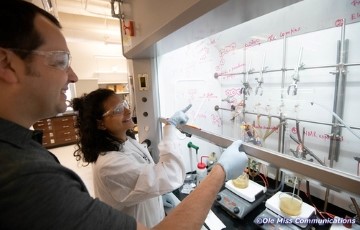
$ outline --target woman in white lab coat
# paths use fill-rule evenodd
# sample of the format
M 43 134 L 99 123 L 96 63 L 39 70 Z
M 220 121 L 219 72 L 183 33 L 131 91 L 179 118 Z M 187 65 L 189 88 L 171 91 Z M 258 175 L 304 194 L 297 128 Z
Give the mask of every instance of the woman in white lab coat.
M 179 188 L 183 183 L 185 176 L 185 168 L 175 134 L 177 122 L 187 122 L 187 117 L 183 111 L 179 111 L 170 119 L 174 125 L 165 125 L 163 139 L 159 145 L 159 162 L 155 164 L 146 146 L 139 144 L 130 131 L 134 126 L 130 110 L 126 102 L 121 99 L 110 89 L 98 89 L 72 101 L 74 110 L 78 112 L 76 125 L 78 129 L 79 139 L 74 155 L 78 160 L 93 164 L 93 175 L 95 196 L 106 203 L 134 217 L 147 227 L 152 227 L 161 221 L 164 217 L 164 209 L 162 195 Z

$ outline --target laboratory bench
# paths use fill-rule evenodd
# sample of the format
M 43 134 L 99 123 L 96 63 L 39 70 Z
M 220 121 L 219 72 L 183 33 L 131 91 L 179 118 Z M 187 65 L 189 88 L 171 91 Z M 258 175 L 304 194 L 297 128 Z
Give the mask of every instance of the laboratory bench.
M 275 229 L 277 228 L 270 224 L 266 224 L 261 227 L 254 222 L 258 217 L 261 214 L 266 210 L 265 203 L 271 196 L 277 192 L 275 192 L 272 194 L 265 193 L 265 198 L 260 204 L 241 219 L 237 217 L 228 211 L 217 202 L 215 200 L 211 209 L 214 214 L 221 220 L 226 227 L 226 230 L 236 229 L 243 230 L 266 229 Z M 354 217 L 354 214 L 348 211 L 330 204 L 327 204 L 327 212 L 345 219 L 346 216 L 350 217 Z M 332 228 L 330 224 L 326 224 L 324 225 L 309 225 L 304 228 L 299 227 L 294 225 L 290 228 L 286 228 L 286 225 L 281 225 L 281 229 L 298 229 L 302 230 L 311 229 L 318 229 L 323 230 Z M 311 196 L 311 200 L 316 207 L 322 210 L 325 202 L 315 197 Z M 181 187 L 172 193 L 181 201 L 188 195 L 181 192 Z M 311 204 L 310 200 L 309 200 L 304 192 L 300 191 L 299 195 L 306 204 Z M 284 184 L 283 192 L 292 192 L 294 189 Z M 269 178 L 269 183 L 270 189 L 275 188 L 275 181 Z M 224 186 L 220 191 L 224 190 L 226 186 Z M 316 218 L 314 214 L 311 218 Z

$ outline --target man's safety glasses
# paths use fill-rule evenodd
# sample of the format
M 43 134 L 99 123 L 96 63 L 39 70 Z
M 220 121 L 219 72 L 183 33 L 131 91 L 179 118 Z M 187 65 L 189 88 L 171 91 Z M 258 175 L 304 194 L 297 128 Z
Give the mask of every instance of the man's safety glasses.
M 51 67 L 56 68 L 62 70 L 66 70 L 70 67 L 71 61 L 71 56 L 69 52 L 65 51 L 47 51 L 31 50 L 33 51 L 18 49 L 10 49 L 16 52 L 28 53 L 31 54 L 43 56 L 45 57 L 45 64 Z
M 120 103 L 114 107 L 114 108 L 107 111 L 102 115 L 104 117 L 110 115 L 118 115 L 123 113 L 125 109 L 129 109 L 129 104 L 126 102 L 128 101 L 124 101 Z

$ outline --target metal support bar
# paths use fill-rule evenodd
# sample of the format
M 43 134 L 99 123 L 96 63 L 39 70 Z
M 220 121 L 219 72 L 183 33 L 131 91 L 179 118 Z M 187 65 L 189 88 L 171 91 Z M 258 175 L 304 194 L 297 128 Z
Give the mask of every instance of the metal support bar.
M 331 65 L 313 66 L 304 66 L 300 69 L 305 70 L 317 69 L 326 68 L 339 68 L 340 66 L 343 67 L 356 66 L 360 66 L 360 63 L 348 63 L 346 64 L 337 64 Z M 268 73 L 275 72 L 289 71 L 293 71 L 296 69 L 294 68 L 283 68 L 279 69 L 267 69 L 263 71 L 257 71 L 253 70 L 250 74 Z M 219 74 L 218 73 L 214 74 L 218 77 L 221 76 L 227 76 L 240 75 L 247 74 L 247 72 L 237 72 L 237 73 Z
M 347 61 L 348 42 L 345 38 L 345 20 L 344 18 L 341 30 L 341 39 L 338 45 L 337 54 L 337 58 L 338 66 L 336 70 L 335 88 L 334 97 L 333 112 L 341 118 L 343 118 L 345 98 L 346 81 L 347 75 L 347 70 L 344 65 Z M 334 161 L 338 161 L 340 150 L 340 142 L 330 139 L 329 157 L 330 163 L 330 167 L 334 167 L 333 166 Z M 337 120 L 333 116 L 332 122 L 336 124 L 332 128 L 331 133 L 335 136 L 341 136 L 343 130 L 337 125 Z
M 306 120 L 295 118 L 287 117 L 283 117 L 276 115 L 271 115 L 259 113 L 257 113 L 245 111 L 244 113 L 247 114 L 256 115 L 256 116 L 260 115 L 260 116 L 276 118 L 286 120 L 284 121 L 289 120 L 302 122 L 309 123 L 323 125 L 333 126 L 337 125 L 339 127 L 345 128 L 345 126 L 341 124 L 332 123 L 320 122 L 308 120 Z M 360 127 L 357 127 L 349 126 L 349 128 L 357 130 L 360 130 Z
M 284 36 L 283 39 L 283 46 L 282 61 L 281 80 L 281 89 L 285 89 L 285 85 L 286 71 L 285 72 L 286 65 L 287 55 L 286 57 L 287 51 L 287 36 Z M 279 130 L 278 141 L 278 152 L 283 153 L 285 152 L 285 135 L 286 127 L 285 125 L 282 125 Z M 280 123 L 282 123 L 284 124 L 283 115 L 282 111 L 280 111 Z M 281 100 L 285 99 L 284 98 L 284 94 L 285 93 L 281 92 Z
M 271 167 L 283 169 L 302 175 L 307 178 L 323 183 L 325 186 L 334 187 L 333 189 L 346 191 L 360 197 L 360 178 L 354 175 L 353 175 L 310 162 L 306 162 L 297 158 L 257 146 L 246 143 L 242 143 L 243 150 L 250 156 L 254 157 L 268 163 Z M 184 132 L 189 133 L 216 145 L 221 147 L 226 148 L 235 140 L 233 139 L 226 138 L 219 135 L 208 132 L 192 126 L 182 125 L 178 128 Z M 161 117 L 159 122 L 166 123 L 166 119 Z
M 230 111 L 235 111 L 235 106 L 233 106 L 232 104 L 231 109 L 230 109 L 219 107 L 217 104 L 214 108 L 215 111 L 221 110 Z

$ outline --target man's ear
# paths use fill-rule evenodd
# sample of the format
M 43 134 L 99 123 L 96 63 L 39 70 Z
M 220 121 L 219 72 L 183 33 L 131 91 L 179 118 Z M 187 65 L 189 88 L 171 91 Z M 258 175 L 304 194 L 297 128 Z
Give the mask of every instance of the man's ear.
M 13 56 L 8 50 L 1 48 L 0 49 L 0 80 L 3 81 L 10 83 L 14 83 L 18 82 L 18 80 L 14 70 L 11 65 L 11 61 L 13 57 Z

